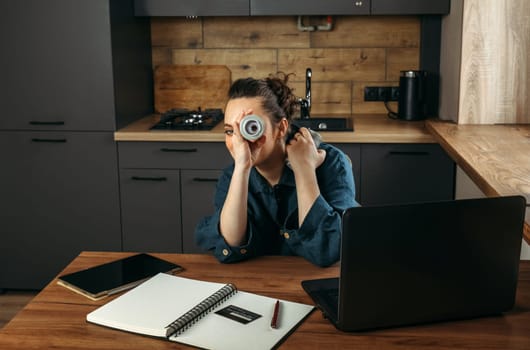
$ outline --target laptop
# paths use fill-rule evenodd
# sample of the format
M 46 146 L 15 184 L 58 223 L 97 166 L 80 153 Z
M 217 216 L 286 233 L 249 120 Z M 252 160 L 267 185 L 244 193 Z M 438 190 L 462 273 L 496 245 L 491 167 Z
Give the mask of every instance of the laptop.
M 357 331 L 494 315 L 510 310 L 514 306 L 525 211 L 525 198 L 521 196 L 472 199 L 397 205 L 350 208 L 343 213 L 341 248 L 340 277 L 302 281 L 302 286 L 318 307 L 337 329 L 344 331 Z

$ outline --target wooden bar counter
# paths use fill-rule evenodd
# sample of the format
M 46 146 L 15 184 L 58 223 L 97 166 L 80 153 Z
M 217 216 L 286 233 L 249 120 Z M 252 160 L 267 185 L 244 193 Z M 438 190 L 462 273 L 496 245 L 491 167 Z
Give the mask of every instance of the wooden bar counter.
M 525 239 L 530 245 L 530 216 L 529 212 L 530 200 L 530 124 L 514 125 L 459 125 L 454 123 L 437 120 L 430 120 L 426 122 L 426 126 L 436 140 L 473 181 L 486 196 L 523 195 L 527 200 L 527 213 L 524 234 Z
M 435 350 L 474 349 L 530 349 L 530 261 L 521 261 L 515 309 L 499 316 L 356 333 L 344 333 L 337 330 L 316 310 L 281 344 L 280 349 L 427 349 Z M 0 332 L 0 349 L 6 350 L 21 349 L 128 349 L 178 349 L 187 347 L 180 344 L 115 330 L 87 323 L 85 315 L 114 297 L 101 301 L 92 301 L 56 284 L 56 278 L 41 292 L 13 319 Z M 299 257 L 264 257 L 237 264 L 220 264 L 211 255 L 152 254 L 181 265 L 186 269 L 178 275 L 209 281 L 235 283 L 239 289 L 272 297 L 311 304 L 311 300 L 301 288 L 300 280 L 338 276 L 338 266 L 319 268 Z M 130 253 L 82 252 L 61 274 L 75 271 L 130 255 Z M 249 344 L 249 350 L 255 344 Z

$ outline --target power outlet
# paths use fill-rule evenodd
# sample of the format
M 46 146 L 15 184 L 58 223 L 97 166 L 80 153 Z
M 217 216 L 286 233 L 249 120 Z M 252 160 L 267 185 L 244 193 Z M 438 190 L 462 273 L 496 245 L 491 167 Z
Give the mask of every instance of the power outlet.
M 378 87 L 365 87 L 364 90 L 364 101 L 379 101 L 378 98 Z
M 368 86 L 364 88 L 364 101 L 382 101 L 380 102 L 389 101 L 398 101 L 399 95 L 399 87 L 393 86 L 383 86 L 379 87 L 375 86 Z
M 390 101 L 398 101 L 399 99 L 399 87 L 393 86 L 392 88 L 391 86 Z
M 378 87 L 378 101 L 389 101 L 390 99 L 391 92 L 391 88 L 389 87 Z

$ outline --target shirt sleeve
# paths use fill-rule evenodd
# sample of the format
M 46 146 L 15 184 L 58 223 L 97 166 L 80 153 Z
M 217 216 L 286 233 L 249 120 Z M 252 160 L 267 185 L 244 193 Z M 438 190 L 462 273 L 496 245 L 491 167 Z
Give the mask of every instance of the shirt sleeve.
M 326 160 L 317 170 L 317 177 L 321 194 L 318 196 L 300 227 L 286 227 L 284 235 L 286 242 L 296 254 L 304 257 L 315 265 L 322 266 L 328 266 L 338 261 L 340 257 L 340 244 L 342 215 L 345 210 L 359 205 L 355 200 L 355 189 L 351 163 L 343 153 L 332 146 L 328 146 Z
M 250 257 L 248 246 L 247 244 L 241 246 L 235 247 L 230 246 L 225 240 L 221 233 L 219 228 L 220 218 L 220 214 L 225 201 L 230 183 L 231 176 L 233 171 L 233 166 L 224 170 L 217 183 L 214 201 L 215 210 L 213 215 L 200 220 L 195 231 L 195 238 L 197 245 L 207 251 L 212 252 L 215 257 L 221 262 L 226 263 L 235 262 L 247 259 Z M 252 233 L 248 232 L 246 241 L 250 242 L 252 238 Z

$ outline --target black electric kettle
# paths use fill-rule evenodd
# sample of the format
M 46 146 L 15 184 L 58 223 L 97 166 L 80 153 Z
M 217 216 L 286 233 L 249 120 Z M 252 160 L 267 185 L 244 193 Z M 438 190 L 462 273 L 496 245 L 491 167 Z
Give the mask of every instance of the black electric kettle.
M 426 118 L 427 110 L 427 100 L 425 91 L 427 76 L 427 72 L 419 70 L 415 71 L 411 70 L 400 72 L 399 89 L 398 110 L 397 119 L 412 121 L 415 120 L 421 120 Z

